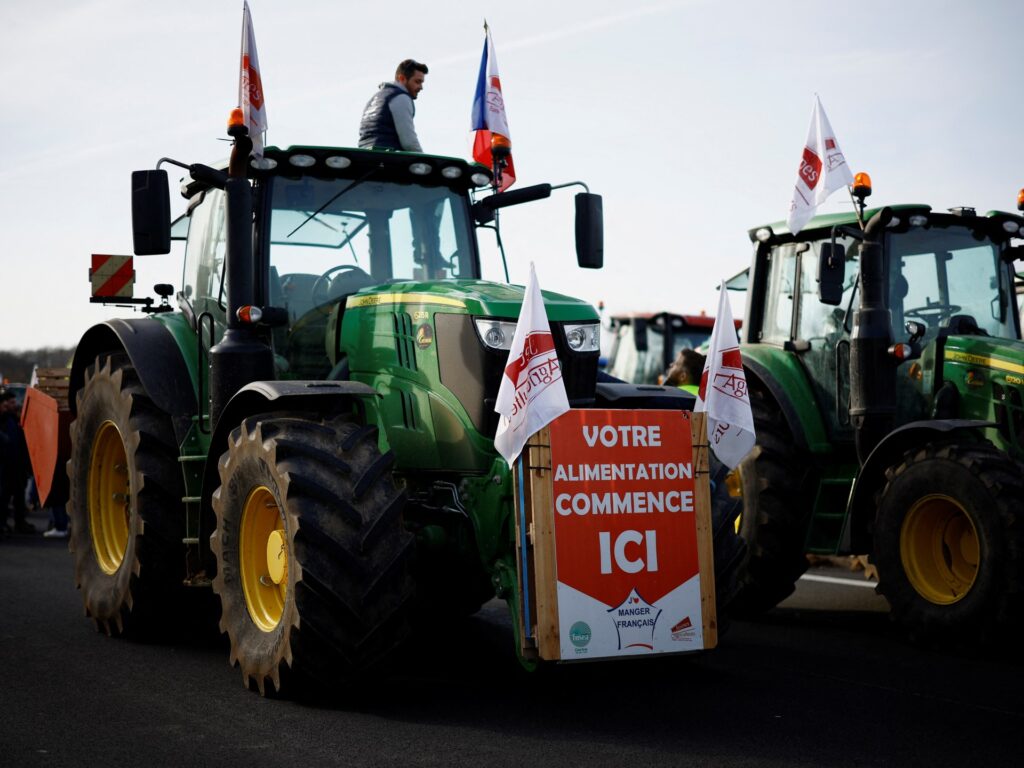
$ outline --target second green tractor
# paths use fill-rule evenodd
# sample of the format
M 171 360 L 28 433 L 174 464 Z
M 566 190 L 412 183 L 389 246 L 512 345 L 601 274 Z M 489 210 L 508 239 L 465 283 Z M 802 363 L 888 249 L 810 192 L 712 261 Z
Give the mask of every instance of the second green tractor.
M 796 236 L 780 224 L 750 230 L 754 248 L 742 347 L 758 445 L 731 480 L 744 501 L 739 527 L 748 544 L 737 608 L 749 614 L 766 610 L 790 594 L 807 565 L 806 554 L 870 554 L 893 617 L 912 635 L 930 642 L 987 643 L 1019 627 L 1024 616 L 1024 354 L 1014 287 L 1014 265 L 1023 255 L 1016 239 L 1024 223 L 1020 215 L 960 208 L 941 213 L 924 205 L 903 205 L 815 218 Z

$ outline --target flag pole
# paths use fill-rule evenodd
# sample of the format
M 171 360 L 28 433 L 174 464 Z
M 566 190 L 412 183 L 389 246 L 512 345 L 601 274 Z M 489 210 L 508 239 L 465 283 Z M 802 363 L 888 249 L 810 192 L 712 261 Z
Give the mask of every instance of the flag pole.
M 863 212 L 864 204 L 862 199 L 859 203 L 853 192 L 853 187 L 848 185 L 847 189 L 849 193 L 859 225 L 863 232 L 865 228 L 865 223 L 863 219 Z

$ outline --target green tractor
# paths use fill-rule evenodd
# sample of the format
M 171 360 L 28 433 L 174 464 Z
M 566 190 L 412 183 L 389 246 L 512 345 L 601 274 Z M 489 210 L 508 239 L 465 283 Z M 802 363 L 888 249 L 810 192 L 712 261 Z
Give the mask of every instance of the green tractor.
M 512 473 L 492 444 L 498 417 L 493 408 L 523 299 L 524 288 L 481 280 L 476 228 L 492 227 L 498 208 L 548 197 L 554 187 L 544 184 L 489 196 L 490 170 L 458 159 L 413 153 L 317 147 L 270 148 L 250 161 L 251 139 L 237 127 L 227 169 L 170 162 L 186 169 L 187 215 L 171 224 L 166 170 L 133 173 L 133 221 L 136 255 L 168 253 L 173 238 L 186 240 L 183 282 L 173 309 L 169 284 L 155 287 L 164 300 L 143 318 L 110 320 L 88 330 L 78 345 L 70 373 L 71 442 L 69 467 L 74 571 L 88 613 L 107 634 L 143 636 L 192 621 L 186 587 L 211 587 L 219 599 L 219 621 L 246 684 L 262 691 L 336 690 L 371 675 L 423 617 L 447 619 L 472 613 L 494 596 L 508 600 L 520 651 Z M 688 408 L 682 393 L 598 380 L 599 317 L 592 305 L 548 292 L 544 299 L 572 407 Z M 597 269 L 603 261 L 601 198 L 588 192 L 576 194 L 578 265 Z M 743 545 L 726 516 L 715 520 L 720 611 L 731 597 Z
M 878 570 L 878 591 L 888 599 L 892 616 L 916 638 L 981 643 L 1024 618 L 1021 601 L 1024 596 L 1024 347 L 1014 291 L 1014 263 L 1023 253 L 1013 242 L 1024 225 L 1020 215 L 960 208 L 943 213 L 922 205 L 903 205 L 863 211 L 863 190 L 858 213 L 817 216 L 796 236 L 779 223 L 749 231 L 755 249 L 749 280 L 742 349 L 758 444 L 730 479 L 734 495 L 742 495 L 741 533 L 749 545 L 735 609 L 751 615 L 768 609 L 790 594 L 807 565 L 806 554 L 870 554 Z

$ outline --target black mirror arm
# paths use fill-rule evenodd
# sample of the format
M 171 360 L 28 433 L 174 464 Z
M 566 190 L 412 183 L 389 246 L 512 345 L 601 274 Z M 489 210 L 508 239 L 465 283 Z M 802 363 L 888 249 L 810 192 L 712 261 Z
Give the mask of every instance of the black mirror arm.
M 566 188 L 574 186 L 581 186 L 585 192 L 589 193 L 590 192 L 589 188 L 585 182 L 579 181 L 574 181 L 556 185 L 552 185 L 551 188 L 552 191 L 558 189 Z
M 164 157 L 159 160 L 156 166 L 158 170 L 163 163 L 168 163 L 187 170 L 193 180 L 220 189 L 224 189 L 228 174 L 224 171 L 220 170 L 201 164 L 195 164 L 189 165 L 170 158 Z

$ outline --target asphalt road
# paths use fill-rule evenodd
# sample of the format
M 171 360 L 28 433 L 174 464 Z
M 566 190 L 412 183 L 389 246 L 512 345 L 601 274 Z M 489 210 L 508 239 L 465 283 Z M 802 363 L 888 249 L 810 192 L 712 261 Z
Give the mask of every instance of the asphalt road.
M 888 621 L 883 600 L 861 585 L 863 577 L 838 569 L 815 569 L 811 576 L 827 580 L 801 580 L 795 595 L 759 622 L 735 622 L 718 650 L 695 657 L 557 667 L 537 676 L 517 669 L 504 605 L 493 601 L 480 614 L 430 638 L 397 664 L 372 699 L 353 705 L 318 708 L 265 698 L 244 689 L 221 641 L 148 646 L 105 637 L 84 618 L 65 542 L 21 537 L 0 542 L 0 766 L 390 766 L 721 766 L 912 766 L 1020 764 L 1020 734 L 1024 725 L 1024 664 L 1014 658 L 968 657 L 919 649 L 905 643 Z M 849 585 L 827 579 L 853 579 Z

